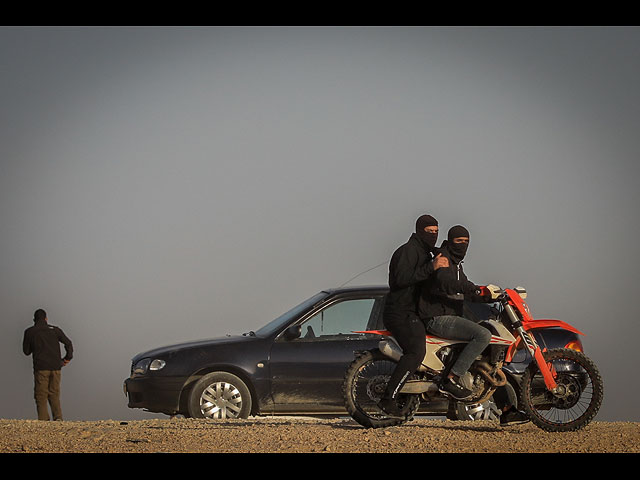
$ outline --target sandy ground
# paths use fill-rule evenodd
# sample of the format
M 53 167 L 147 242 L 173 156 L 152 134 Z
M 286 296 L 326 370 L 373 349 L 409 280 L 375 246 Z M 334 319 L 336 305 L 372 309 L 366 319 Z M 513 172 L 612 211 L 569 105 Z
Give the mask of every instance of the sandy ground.
M 365 429 L 349 418 L 322 419 L 307 417 L 252 417 L 245 420 L 221 421 L 176 418 L 130 421 L 115 420 L 46 422 L 34 420 L 0 419 L 0 453 L 353 453 L 613 453 L 640 453 L 640 422 L 593 422 L 581 431 L 566 433 L 547 433 L 529 423 L 502 428 L 497 423 L 487 421 L 471 422 L 453 421 L 419 417 L 404 425 L 381 429 Z

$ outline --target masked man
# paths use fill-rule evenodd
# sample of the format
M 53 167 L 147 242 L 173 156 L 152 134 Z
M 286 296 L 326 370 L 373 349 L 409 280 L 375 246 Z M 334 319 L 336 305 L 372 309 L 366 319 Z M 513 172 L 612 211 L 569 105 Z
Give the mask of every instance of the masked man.
M 389 268 L 389 282 L 390 292 L 387 297 L 383 314 L 384 325 L 392 334 L 403 350 L 403 355 L 391 376 L 384 394 L 378 405 L 385 413 L 393 417 L 404 417 L 397 404 L 397 395 L 409 376 L 416 370 L 424 358 L 426 351 L 426 333 L 424 324 L 417 316 L 417 304 L 421 290 L 419 284 L 430 278 L 438 269 L 448 266 L 448 259 L 438 254 L 435 246 L 438 235 L 438 222 L 430 215 L 423 215 L 417 219 L 415 231 L 406 243 L 398 248 L 391 257 Z
M 439 252 L 449 260 L 449 266 L 441 269 L 423 284 L 419 305 L 419 316 L 424 322 L 428 333 L 444 338 L 468 342 L 458 357 L 447 376 L 439 387 L 441 391 L 459 400 L 463 400 L 470 397 L 472 392 L 459 383 L 459 378 L 466 373 L 473 362 L 490 343 L 491 335 L 489 330 L 468 319 L 463 317 L 464 298 L 479 301 L 490 301 L 490 298 L 480 297 L 481 288 L 467 279 L 462 266 L 469 244 L 469 232 L 465 227 L 458 225 L 449 230 L 447 240 L 442 243 Z

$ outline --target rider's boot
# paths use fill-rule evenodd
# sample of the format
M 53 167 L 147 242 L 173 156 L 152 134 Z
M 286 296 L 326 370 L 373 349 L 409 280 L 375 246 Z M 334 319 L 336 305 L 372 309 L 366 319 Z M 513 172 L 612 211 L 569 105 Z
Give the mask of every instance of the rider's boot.
M 399 419 L 404 419 L 407 417 L 401 411 L 398 407 L 395 399 L 391 397 L 383 397 L 377 404 L 380 409 L 387 415 L 392 418 Z
M 469 398 L 473 395 L 473 392 L 462 385 L 458 381 L 455 377 L 449 377 L 444 379 L 444 381 L 439 384 L 439 391 L 443 393 L 447 394 L 458 400 L 465 400 Z
M 404 420 L 406 419 L 406 415 L 402 413 L 397 404 L 396 397 L 398 393 L 402 388 L 411 373 L 411 369 L 402 368 L 399 364 L 394 371 L 386 386 L 385 390 L 380 401 L 376 404 L 385 414 L 392 418 Z

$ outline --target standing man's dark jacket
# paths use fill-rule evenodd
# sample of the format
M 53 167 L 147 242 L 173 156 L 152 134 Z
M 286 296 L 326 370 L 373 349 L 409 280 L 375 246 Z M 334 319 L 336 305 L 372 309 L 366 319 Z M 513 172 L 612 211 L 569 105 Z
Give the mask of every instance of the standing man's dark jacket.
M 421 291 L 418 284 L 429 278 L 434 272 L 432 261 L 436 253 L 435 247 L 431 247 L 414 232 L 407 242 L 396 250 L 391 257 L 389 268 L 389 283 L 390 291 L 385 302 L 384 317 L 385 325 L 395 322 L 404 320 L 409 316 L 417 316 L 417 303 Z
M 23 350 L 25 355 L 33 354 L 33 370 L 61 370 L 63 360 L 71 360 L 73 355 L 73 348 L 71 340 L 66 336 L 60 328 L 49 324 L 44 320 L 37 320 L 33 326 L 26 329 L 24 333 L 23 346 Z M 64 358 L 61 357 L 60 346 L 60 342 L 65 346 L 66 354 Z
M 418 307 L 418 314 L 422 320 L 444 315 L 453 315 L 463 317 L 464 299 L 482 302 L 489 301 L 480 295 L 480 287 L 467 279 L 463 270 L 462 261 L 458 259 L 451 253 L 448 240 L 444 240 L 438 252 L 449 259 L 449 267 L 439 268 L 436 273 L 421 285 L 421 292 Z

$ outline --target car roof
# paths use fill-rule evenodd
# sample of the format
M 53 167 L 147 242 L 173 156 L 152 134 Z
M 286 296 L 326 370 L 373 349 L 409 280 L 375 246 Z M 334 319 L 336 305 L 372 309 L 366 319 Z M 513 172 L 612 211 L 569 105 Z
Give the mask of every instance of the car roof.
M 361 286 L 338 287 L 326 289 L 322 290 L 330 295 L 345 294 L 362 293 L 385 294 L 389 292 L 389 287 L 386 285 L 365 285 Z

